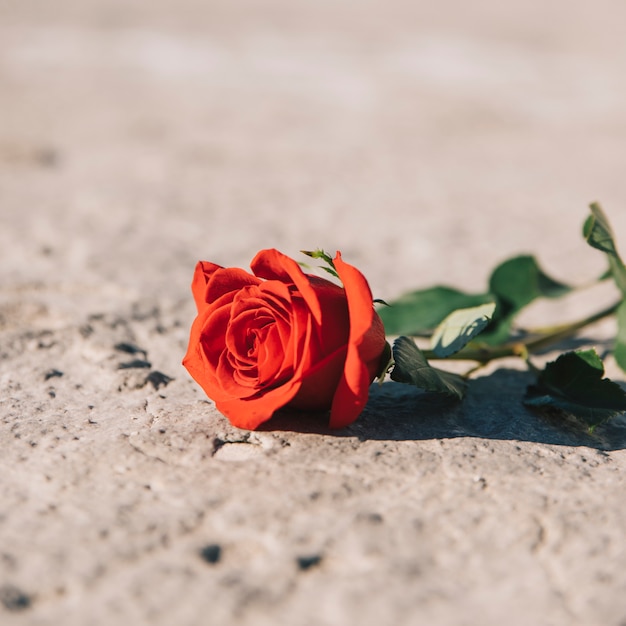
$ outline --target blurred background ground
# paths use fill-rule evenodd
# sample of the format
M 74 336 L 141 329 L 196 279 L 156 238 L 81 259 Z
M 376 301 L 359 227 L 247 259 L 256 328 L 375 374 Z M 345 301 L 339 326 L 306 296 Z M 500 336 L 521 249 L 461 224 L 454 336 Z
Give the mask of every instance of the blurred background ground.
M 481 290 L 493 265 L 516 252 L 534 251 L 551 274 L 568 282 L 585 282 L 605 269 L 602 257 L 583 243 L 579 232 L 589 201 L 601 200 L 621 241 L 626 230 L 626 188 L 623 172 L 626 132 L 626 7 L 616 0 L 589 2 L 427 2 L 379 1 L 266 2 L 3 0 L 0 4 L 0 622 L 10 624 L 267 624 L 476 624 L 624 624 L 624 425 L 619 421 L 592 439 L 527 414 L 519 402 L 529 378 L 511 365 L 476 380 L 464 406 L 443 408 L 389 383 L 374 391 L 364 418 L 342 433 L 277 431 L 249 435 L 231 428 L 179 366 L 194 312 L 188 286 L 196 259 L 246 267 L 259 248 L 276 247 L 293 256 L 302 248 L 338 249 L 367 275 L 376 297 L 391 299 L 406 289 L 441 283 Z M 535 315 L 574 316 L 597 303 L 595 298 L 537 307 Z M 124 342 L 144 349 L 150 370 L 117 369 L 135 357 L 118 348 Z M 174 380 L 158 384 L 156 371 Z

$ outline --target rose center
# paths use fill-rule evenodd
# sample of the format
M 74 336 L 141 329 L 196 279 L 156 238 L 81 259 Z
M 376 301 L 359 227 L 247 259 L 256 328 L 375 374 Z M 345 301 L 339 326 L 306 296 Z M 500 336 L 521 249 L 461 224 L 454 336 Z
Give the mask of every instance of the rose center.
M 248 329 L 246 334 L 247 352 L 247 357 L 251 359 L 256 359 L 258 352 L 259 346 L 262 345 L 267 335 L 270 322 L 269 322 L 259 328 Z
M 284 360 L 283 339 L 288 326 L 282 318 L 266 307 L 258 309 L 242 311 L 232 319 L 228 327 L 226 339 L 227 351 L 227 358 L 232 370 L 233 379 L 239 384 L 248 387 L 261 388 L 281 383 L 291 372 L 281 372 Z

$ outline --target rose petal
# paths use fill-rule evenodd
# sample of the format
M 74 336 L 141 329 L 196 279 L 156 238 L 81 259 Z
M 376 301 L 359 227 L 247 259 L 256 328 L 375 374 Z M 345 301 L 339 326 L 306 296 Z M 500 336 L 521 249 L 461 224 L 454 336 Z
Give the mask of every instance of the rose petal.
M 279 409 L 287 405 L 297 394 L 302 384 L 303 371 L 307 365 L 307 359 L 301 359 L 293 373 L 293 377 L 275 389 L 264 390 L 258 395 L 243 399 L 235 398 L 216 400 L 216 406 L 229 420 L 234 426 L 244 429 L 253 430 L 266 421 Z M 310 317 L 302 334 L 302 344 L 307 346 L 313 331 Z
M 252 285 L 259 285 L 261 281 L 244 270 L 237 268 L 218 268 L 211 276 L 206 287 L 205 296 L 206 302 L 211 303 L 215 301 L 227 293 L 236 292 L 245 287 Z
M 331 407 L 330 426 L 334 428 L 342 428 L 353 422 L 362 411 L 367 401 L 370 384 L 374 376 L 372 372 L 383 351 L 385 343 L 384 329 L 379 317 L 374 311 L 371 291 L 365 277 L 354 267 L 344 262 L 338 252 L 334 260 L 335 267 L 344 286 L 347 300 L 350 319 L 350 332 L 343 374 L 339 381 Z
M 341 287 L 320 277 L 310 276 L 310 281 L 316 292 L 322 311 L 322 321 L 317 330 L 316 337 L 319 343 L 318 355 L 327 355 L 333 352 L 338 348 L 347 345 L 349 336 L 350 322 L 345 290 Z
M 201 330 L 199 337 L 199 342 L 201 343 L 208 362 L 212 364 L 216 364 L 225 347 L 225 339 L 230 319 L 230 306 L 224 306 L 216 309 L 207 309 L 204 326 Z
M 321 324 L 322 312 L 315 289 L 312 287 L 308 276 L 303 273 L 301 268 L 294 260 L 275 249 L 261 250 L 251 262 L 251 268 L 256 276 L 270 280 L 277 280 L 286 284 L 293 284 L 302 295 L 317 324 Z
M 235 358 L 243 363 L 247 363 L 256 360 L 255 350 L 252 349 L 257 342 L 253 341 L 251 346 L 251 337 L 258 337 L 258 331 L 269 324 L 273 324 L 273 319 L 270 312 L 261 312 L 257 309 L 242 312 L 231 320 L 226 331 L 225 344 L 227 349 Z
M 245 376 L 241 367 L 233 367 L 229 360 L 227 352 L 223 352 L 220 356 L 216 372 L 216 378 L 220 385 L 221 391 L 221 396 L 210 396 L 217 402 L 221 399 L 239 398 L 240 399 L 252 397 L 258 393 L 258 379 L 256 375 L 256 368 L 251 372 L 249 376 Z
M 284 346 L 279 328 L 279 323 L 275 323 L 269 327 L 262 341 L 259 341 L 257 353 L 257 362 L 259 385 L 263 387 L 273 383 L 278 383 L 282 378 L 287 377 L 292 373 L 292 367 L 285 367 L 284 352 Z M 281 361 L 277 357 L 278 354 L 284 355 Z
M 207 302 L 206 297 L 206 288 L 211 276 L 216 270 L 221 269 L 221 266 L 205 261 L 199 261 L 196 265 L 192 282 L 192 292 L 196 306 L 198 311 L 206 306 Z
M 289 407 L 296 409 L 315 411 L 327 410 L 331 407 L 338 382 L 341 378 L 346 356 L 347 346 L 343 346 L 307 370 L 303 376 L 302 385 L 295 398 L 290 402 Z
M 299 331 L 303 318 L 305 326 L 309 311 L 298 302 L 291 302 L 291 292 L 287 286 L 277 281 L 267 281 L 258 286 L 251 286 L 240 290 L 234 299 L 231 314 L 231 320 L 226 335 L 226 347 L 240 358 L 242 363 L 253 362 L 258 369 L 258 380 L 261 387 L 273 385 L 293 374 L 295 362 L 304 358 Z M 251 352 L 251 338 L 256 348 Z
M 207 319 L 212 313 L 208 308 L 198 314 L 192 325 L 187 353 L 183 359 L 183 364 L 190 374 L 203 389 L 209 397 L 214 398 L 217 393 L 222 394 L 221 390 L 215 376 L 214 367 L 209 361 L 205 353 L 201 338 Z

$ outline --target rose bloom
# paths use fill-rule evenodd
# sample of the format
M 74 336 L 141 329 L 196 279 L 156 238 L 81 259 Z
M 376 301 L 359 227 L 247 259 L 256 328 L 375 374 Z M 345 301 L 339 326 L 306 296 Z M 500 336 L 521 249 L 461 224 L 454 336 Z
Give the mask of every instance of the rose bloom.
M 221 412 L 237 427 L 253 430 L 283 407 L 299 410 L 321 411 L 330 409 L 330 427 L 340 428 L 352 423 L 362 411 L 367 401 L 369 386 L 385 363 L 381 363 L 386 346 L 383 324 L 373 307 L 372 295 L 365 277 L 354 267 L 344 262 L 338 252 L 333 262 L 343 287 L 317 276 L 305 274 L 294 260 L 273 249 L 260 251 L 251 263 L 252 274 L 237 268 L 226 268 L 201 260 L 196 267 L 191 289 L 199 312 L 192 326 L 188 349 L 183 364 Z

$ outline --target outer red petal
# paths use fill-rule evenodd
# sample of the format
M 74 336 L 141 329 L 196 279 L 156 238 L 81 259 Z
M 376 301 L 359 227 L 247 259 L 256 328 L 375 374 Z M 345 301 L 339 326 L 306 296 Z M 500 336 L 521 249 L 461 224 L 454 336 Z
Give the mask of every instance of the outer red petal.
M 375 375 L 385 344 L 385 334 L 382 322 L 374 310 L 372 295 L 365 277 L 354 267 L 343 262 L 339 251 L 334 260 L 335 268 L 344 286 L 348 303 L 350 322 L 350 332 L 343 374 L 338 384 L 331 409 L 330 424 L 331 428 L 342 428 L 353 422 L 363 410 L 368 398 L 369 386 Z
M 199 261 L 196 265 L 191 287 L 193 296 L 196 304 L 197 310 L 199 311 L 206 306 L 206 287 L 212 275 L 216 270 L 221 269 L 221 266 L 207 261 Z
M 331 407 L 337 386 L 337 382 L 341 377 L 345 361 L 347 346 L 342 346 L 306 371 L 299 392 L 290 403 L 289 407 L 300 410 L 315 411 L 327 410 Z
M 259 285 L 262 281 L 244 270 L 239 268 L 218 268 L 211 276 L 206 287 L 205 298 L 208 303 L 212 303 L 225 294 L 240 290 L 251 285 Z
M 251 262 L 251 268 L 256 276 L 270 280 L 277 280 L 287 284 L 294 284 L 303 297 L 316 323 L 321 325 L 322 317 L 322 310 L 316 292 L 309 279 L 294 260 L 275 249 L 261 250 Z
M 210 398 L 214 398 L 218 394 L 222 392 L 219 389 L 219 385 L 215 377 L 214 368 L 209 362 L 206 356 L 201 339 L 203 329 L 208 318 L 212 312 L 207 306 L 203 311 L 199 312 L 192 325 L 190 335 L 187 352 L 183 360 L 183 364 L 190 374 L 203 389 Z
M 207 261 L 199 261 L 196 266 L 192 283 L 192 291 L 198 313 L 208 305 L 214 302 L 223 295 L 249 285 L 257 285 L 261 283 L 259 279 L 242 269 L 236 268 L 226 268 Z

